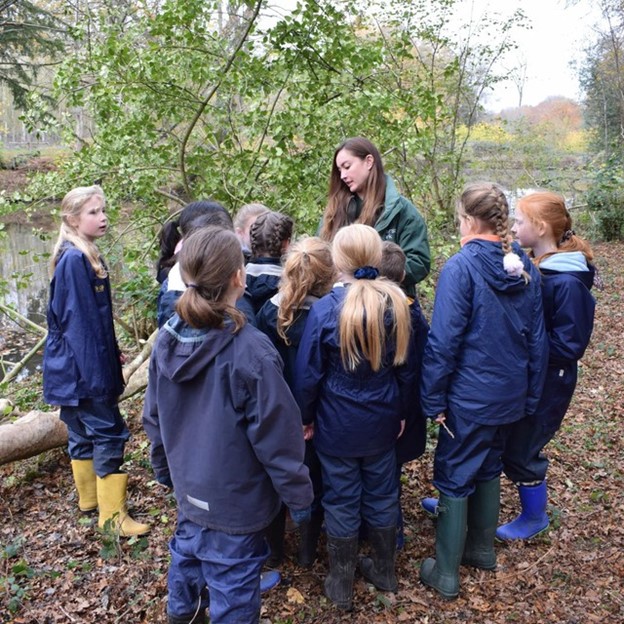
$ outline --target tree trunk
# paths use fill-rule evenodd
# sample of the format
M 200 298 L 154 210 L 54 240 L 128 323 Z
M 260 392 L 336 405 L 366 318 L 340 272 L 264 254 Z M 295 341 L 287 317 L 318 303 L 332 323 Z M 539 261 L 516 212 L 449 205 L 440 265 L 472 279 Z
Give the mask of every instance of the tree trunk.
M 35 410 L 30 412 L 11 423 L 0 425 L 0 465 L 34 456 L 43 452 L 66 444 L 68 439 L 66 426 L 59 418 L 59 412 L 43 412 Z

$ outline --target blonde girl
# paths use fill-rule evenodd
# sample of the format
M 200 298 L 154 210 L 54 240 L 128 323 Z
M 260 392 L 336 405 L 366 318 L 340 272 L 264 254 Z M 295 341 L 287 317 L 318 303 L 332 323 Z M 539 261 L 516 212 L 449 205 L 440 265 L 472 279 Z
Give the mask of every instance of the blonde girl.
M 398 494 L 395 445 L 404 425 L 414 390 L 415 372 L 410 360 L 410 314 L 405 295 L 397 285 L 378 275 L 383 246 L 375 229 L 362 223 L 340 229 L 333 240 L 332 255 L 341 283 L 311 308 L 298 351 L 295 370 L 295 386 L 307 437 L 312 437 L 322 468 L 323 498 L 330 570 L 325 582 L 325 593 L 340 609 L 352 609 L 353 580 L 357 559 L 359 529 L 362 522 L 366 523 L 372 550 L 372 558 L 363 558 L 360 568 L 364 576 L 384 591 L 396 591 L 395 559 Z
M 44 354 L 43 373 L 44 397 L 48 403 L 60 406 L 60 418 L 68 426 L 69 450 L 80 510 L 86 512 L 99 508 L 99 525 L 102 529 L 109 520 L 122 536 L 140 535 L 149 532 L 149 526 L 134 521 L 127 513 L 126 498 L 128 476 L 120 470 L 129 433 L 117 405 L 118 396 L 123 392 L 122 358 L 114 332 L 110 284 L 107 269 L 95 242 L 106 233 L 108 224 L 104 193 L 99 186 L 73 188 L 62 200 L 60 233 L 52 255 L 51 266 L 53 272 L 47 313 L 48 335 Z
M 265 303 L 256 318 L 258 328 L 269 336 L 284 361 L 284 376 L 290 387 L 294 389 L 294 374 L 296 354 L 311 306 L 330 291 L 336 279 L 330 244 L 317 237 L 308 237 L 298 241 L 290 247 L 286 257 L 278 293 Z M 317 546 L 323 519 L 323 509 L 320 501 L 322 490 L 320 466 L 311 440 L 307 440 L 305 462 L 310 471 L 315 494 L 311 522 L 301 524 L 298 563 L 304 567 L 311 567 L 316 557 Z M 283 559 L 284 543 L 285 513 L 281 513 L 272 524 L 267 534 L 272 553 L 269 563 L 275 565 Z

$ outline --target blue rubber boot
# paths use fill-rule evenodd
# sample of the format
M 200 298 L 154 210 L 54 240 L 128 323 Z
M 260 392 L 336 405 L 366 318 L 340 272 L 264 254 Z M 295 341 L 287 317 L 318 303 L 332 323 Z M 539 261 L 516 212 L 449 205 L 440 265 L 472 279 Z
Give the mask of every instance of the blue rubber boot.
M 519 485 L 518 488 L 522 510 L 519 516 L 511 522 L 500 526 L 496 531 L 496 537 L 500 540 L 506 541 L 515 540 L 523 540 L 530 539 L 548 528 L 549 524 L 549 520 L 546 512 L 547 502 L 547 485 L 545 480 L 539 484 L 533 486 Z
M 279 572 L 275 570 L 267 570 L 261 573 L 260 584 L 260 590 L 262 594 L 272 589 L 278 585 L 281 581 L 281 576 Z
M 421 506 L 424 511 L 433 516 L 438 516 L 438 506 L 439 500 L 436 498 L 422 498 L 421 501 Z

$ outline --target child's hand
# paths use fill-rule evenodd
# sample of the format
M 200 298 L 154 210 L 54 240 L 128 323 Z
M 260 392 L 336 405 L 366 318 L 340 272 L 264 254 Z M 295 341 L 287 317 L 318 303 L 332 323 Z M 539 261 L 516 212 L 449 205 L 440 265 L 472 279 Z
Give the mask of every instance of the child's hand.
M 314 424 L 310 424 L 308 425 L 304 425 L 303 428 L 304 440 L 307 441 L 312 439 L 314 435 Z
M 122 366 L 126 364 L 127 360 L 127 358 L 125 354 L 121 352 L 119 354 L 119 359 Z
M 397 435 L 397 439 L 401 437 L 404 432 L 405 428 L 405 423 L 406 423 L 405 419 L 402 419 L 401 421 L 399 434 Z
M 451 430 L 450 430 L 446 424 L 446 417 L 445 413 L 441 413 L 436 417 L 435 422 L 439 424 L 448 434 L 454 440 L 455 436 Z

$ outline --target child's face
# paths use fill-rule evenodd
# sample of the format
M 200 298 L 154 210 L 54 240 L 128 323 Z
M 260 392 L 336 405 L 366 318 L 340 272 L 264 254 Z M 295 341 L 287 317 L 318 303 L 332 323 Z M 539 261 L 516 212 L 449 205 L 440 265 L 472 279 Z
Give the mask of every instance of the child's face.
M 533 222 L 529 220 L 519 207 L 516 206 L 514 223 L 511 228 L 511 232 L 522 247 L 529 248 L 533 248 L 540 239 L 542 234 Z
M 374 159 L 372 155 L 368 155 L 363 159 L 355 155 L 346 149 L 342 149 L 336 156 L 335 164 L 340 174 L 341 180 L 349 189 L 351 193 L 357 194 L 362 198 L 362 193 L 366 187 L 366 182 L 369 176 L 374 163 Z
M 79 215 L 73 218 L 72 224 L 75 228 L 81 237 L 92 242 L 105 234 L 107 230 L 107 218 L 104 203 L 101 197 L 93 195 L 84 205 Z

